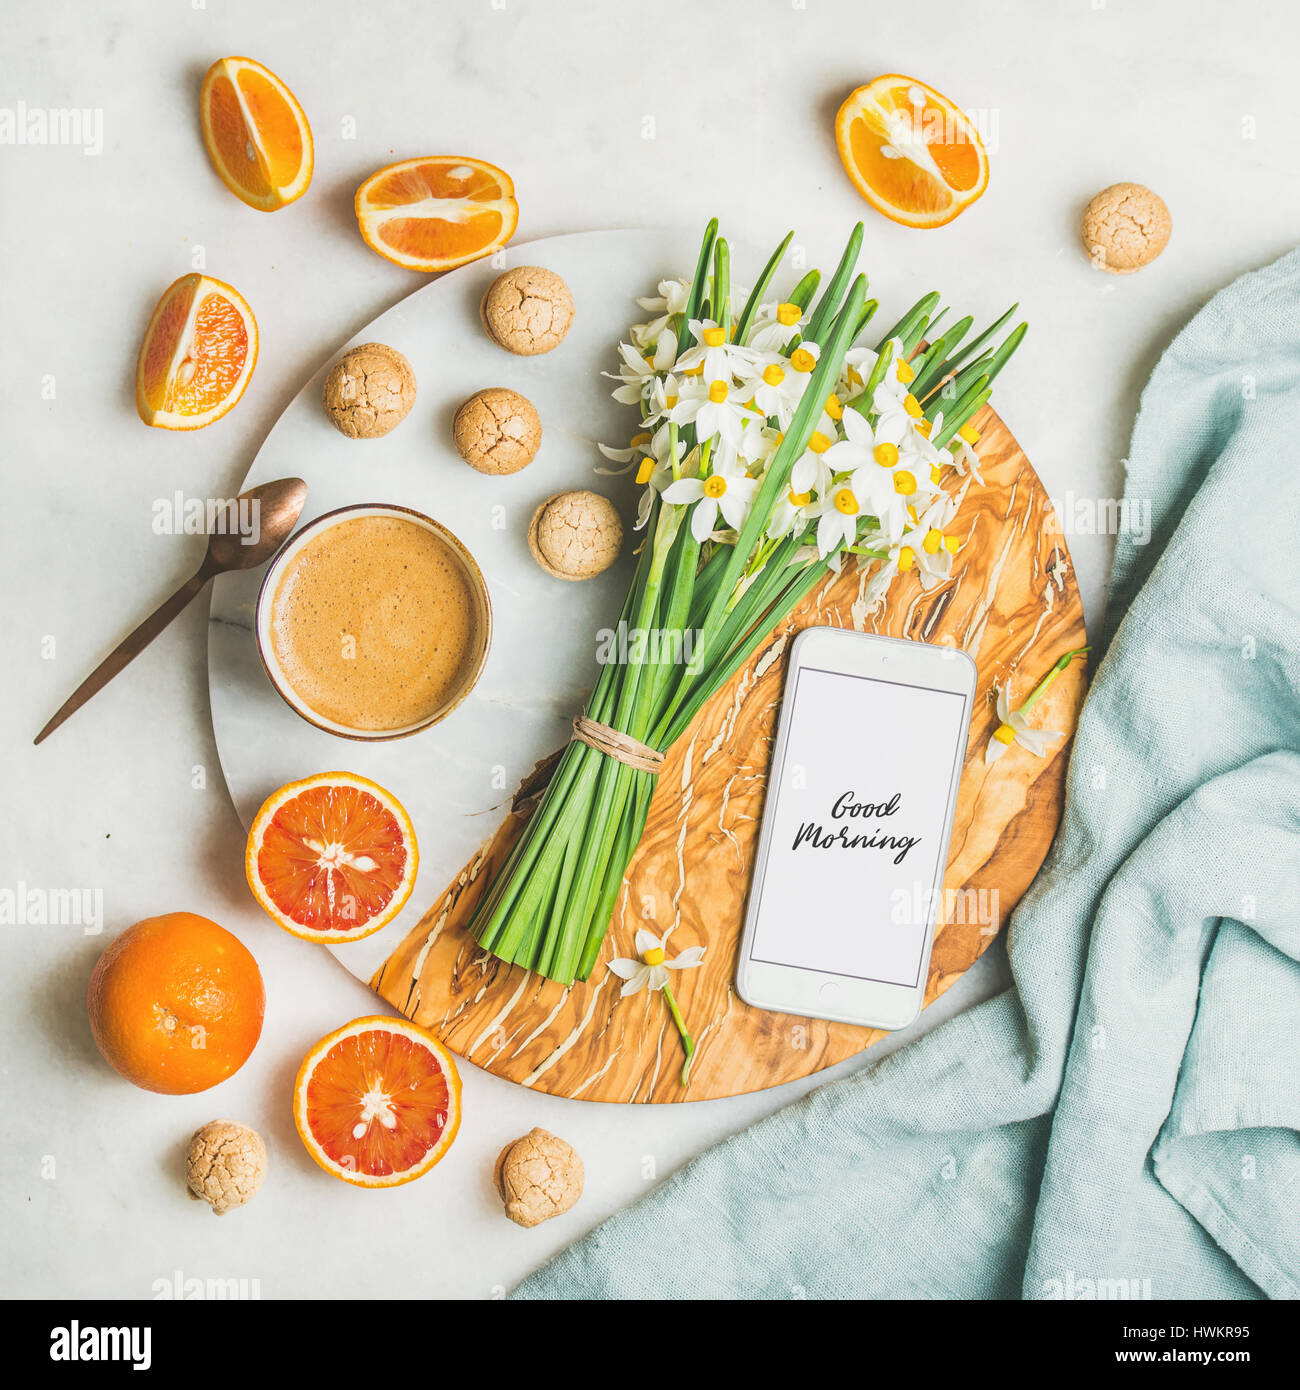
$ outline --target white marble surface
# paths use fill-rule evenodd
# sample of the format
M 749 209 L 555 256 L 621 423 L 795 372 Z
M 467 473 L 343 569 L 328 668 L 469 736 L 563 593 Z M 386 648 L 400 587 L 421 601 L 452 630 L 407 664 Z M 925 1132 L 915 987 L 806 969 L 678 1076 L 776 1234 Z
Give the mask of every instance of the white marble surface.
M 100 890 L 105 931 L 6 925 L 0 1003 L 7 1124 L 0 1169 L 5 1254 L 0 1293 L 151 1296 L 158 1279 L 256 1279 L 260 1295 L 491 1296 L 704 1147 L 808 1088 L 692 1106 L 617 1110 L 537 1096 L 465 1067 L 466 1122 L 454 1150 L 432 1176 L 395 1193 L 354 1192 L 315 1170 L 292 1132 L 288 1088 L 305 1047 L 372 1000 L 327 954 L 279 934 L 251 903 L 242 877 L 242 832 L 221 781 L 208 712 L 204 605 L 196 605 L 145 657 L 39 750 L 29 738 L 116 637 L 199 563 L 201 540 L 152 533 L 157 498 L 230 495 L 273 422 L 330 351 L 419 283 L 360 245 L 350 205 L 357 182 L 390 159 L 425 152 L 475 153 L 505 165 L 518 181 L 521 239 L 604 226 L 699 224 L 710 212 L 762 245 L 794 225 L 809 245 L 830 245 L 864 214 L 874 289 L 890 305 L 937 285 L 984 315 L 1018 297 L 1033 334 L 999 389 L 1003 411 L 1056 496 L 1113 497 L 1140 387 L 1171 332 L 1223 282 L 1288 250 L 1300 220 L 1291 92 L 1300 16 L 1286 0 L 1232 6 L 1119 0 L 931 4 L 923 15 L 845 0 L 619 3 L 257 4 L 250 0 L 94 5 L 57 1 L 5 11 L 7 71 L 0 107 L 88 107 L 103 111 L 103 150 L 0 146 L 0 283 L 5 310 L 4 696 L 0 700 L 8 813 L 0 830 L 0 885 Z M 102 944 L 136 918 L 176 907 L 205 912 L 237 932 L 257 953 L 268 987 L 267 1030 L 250 1064 L 215 1092 L 161 1099 L 132 1089 L 100 1063 L 84 1019 L 84 984 Z M 915 72 L 997 120 L 992 185 L 982 203 L 942 232 L 908 233 L 866 210 L 843 176 L 828 133 L 835 106 L 849 88 L 884 70 Z M 250 391 L 233 416 L 195 437 L 146 430 L 134 416 L 130 381 L 137 340 L 159 291 L 203 248 L 208 271 L 239 286 L 258 312 L 264 348 Z M 214 178 L 196 137 L 195 94 L 206 65 L 222 53 L 251 53 L 282 73 L 305 104 L 317 136 L 316 181 L 305 200 L 271 217 L 243 208 Z M 501 1144 L 536 1123 L 563 1133 L 587 1158 L 588 1192 L 572 1215 L 529 1233 L 501 1218 L 489 1168 Z M 1079 210 L 1099 186 L 1128 177 L 1152 184 L 1172 206 L 1174 241 L 1156 267 L 1123 281 L 1092 271 L 1076 244 Z M 178 1171 L 188 1133 L 216 1115 L 256 1124 L 271 1144 L 272 1175 L 253 1207 L 218 1221 L 186 1200 Z M 1070 537 L 1091 622 L 1101 614 L 1110 538 Z M 941 1003 L 955 1008 L 997 984 L 997 961 L 988 960 Z

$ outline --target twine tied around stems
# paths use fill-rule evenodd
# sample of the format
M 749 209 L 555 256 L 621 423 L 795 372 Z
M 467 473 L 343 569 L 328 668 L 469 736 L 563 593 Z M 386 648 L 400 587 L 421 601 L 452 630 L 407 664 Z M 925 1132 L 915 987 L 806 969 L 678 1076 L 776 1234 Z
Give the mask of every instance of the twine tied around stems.
M 573 719 L 573 737 L 596 750 L 633 768 L 654 775 L 660 774 L 665 756 L 651 747 L 610 726 L 589 718 L 584 712 Z

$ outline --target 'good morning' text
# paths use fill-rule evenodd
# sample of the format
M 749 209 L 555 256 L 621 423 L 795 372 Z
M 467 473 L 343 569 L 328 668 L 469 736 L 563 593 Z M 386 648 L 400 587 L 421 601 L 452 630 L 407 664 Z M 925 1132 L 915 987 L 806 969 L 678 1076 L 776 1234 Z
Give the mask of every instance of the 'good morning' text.
M 792 848 L 797 850 L 803 847 L 890 850 L 895 851 L 893 863 L 900 864 L 922 837 L 886 833 L 877 828 L 864 832 L 857 832 L 842 824 L 828 828 L 824 823 L 802 822 L 796 832 Z M 854 799 L 854 795 L 850 790 L 837 798 L 830 811 L 833 820 L 852 819 L 877 819 L 894 815 L 899 807 L 901 793 L 895 792 L 888 801 L 877 803 L 861 802 Z

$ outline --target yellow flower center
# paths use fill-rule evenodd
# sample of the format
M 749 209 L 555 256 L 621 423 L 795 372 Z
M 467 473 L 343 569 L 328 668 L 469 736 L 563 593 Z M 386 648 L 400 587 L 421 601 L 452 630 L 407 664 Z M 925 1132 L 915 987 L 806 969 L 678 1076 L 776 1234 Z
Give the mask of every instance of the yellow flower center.
M 642 460 L 636 476 L 636 480 L 637 484 L 642 485 L 647 484 L 653 473 L 656 463 L 655 459 L 650 456 L 645 456 Z
M 833 420 L 840 421 L 843 416 L 843 407 L 837 395 L 832 393 L 827 399 L 825 406 L 825 413 Z
M 915 419 L 920 418 L 923 413 L 922 408 L 914 396 L 909 392 L 904 398 L 903 403 L 903 407 L 906 413 L 911 417 Z
M 763 369 L 762 379 L 767 386 L 775 387 L 781 384 L 785 377 L 785 372 L 781 367 L 775 364 L 771 364 Z
M 831 447 L 832 442 L 826 435 L 819 431 L 814 431 L 809 440 L 809 447 L 811 451 L 817 454 L 821 454 Z
M 835 495 L 834 503 L 837 510 L 842 514 L 850 516 L 858 514 L 859 510 L 858 500 L 852 491 L 847 488 L 840 488 Z
M 788 493 L 788 499 L 793 506 L 798 507 L 803 507 L 808 505 L 811 500 L 811 496 L 810 492 L 805 492 L 795 493 L 792 488 Z
M 893 467 L 899 460 L 899 450 L 894 444 L 886 442 L 876 446 L 873 451 L 874 460 L 883 467 Z
M 897 379 L 903 384 L 909 384 L 915 377 L 915 372 L 908 362 L 899 359 L 896 365 L 896 371 Z
M 784 302 L 777 307 L 777 320 L 783 326 L 789 327 L 797 324 L 802 315 L 802 311 L 798 305 L 791 302 Z
M 722 475 L 714 474 L 705 481 L 703 487 L 703 492 L 705 496 L 715 500 L 720 498 L 727 492 L 727 481 Z
M 650 442 L 652 436 L 647 432 L 640 432 L 632 437 L 630 441 L 630 447 L 634 448 L 638 448 Z
M 702 335 L 704 344 L 711 348 L 722 346 L 726 339 L 725 331 L 720 327 L 710 327 L 704 329 Z
M 665 397 L 665 405 L 668 410 L 674 409 L 678 403 L 679 396 L 675 394 L 667 394 Z
M 793 369 L 801 373 L 811 373 L 816 365 L 816 359 L 811 352 L 804 348 L 800 347 L 793 352 L 789 360 Z
M 865 385 L 864 379 L 854 367 L 850 366 L 847 372 L 846 379 L 850 387 L 856 388 L 858 386 Z
M 955 536 L 945 536 L 943 543 L 950 553 L 956 555 L 960 544 L 959 539 Z
M 757 404 L 755 398 L 751 397 L 749 401 L 745 403 L 745 409 L 761 414 L 763 413 L 761 409 Z
M 909 571 L 913 568 L 915 561 L 915 557 L 913 549 L 909 546 L 902 546 L 899 552 L 897 563 L 899 572 L 905 572 Z
M 726 401 L 729 393 L 727 383 L 721 379 L 710 383 L 708 397 L 713 404 L 720 404 Z
M 893 483 L 896 492 L 903 496 L 910 496 L 915 493 L 917 486 L 915 478 L 911 472 L 900 469 L 894 474 Z
M 680 375 L 687 377 L 698 377 L 702 376 L 703 370 L 703 363 L 692 368 L 686 369 L 681 369 Z
M 647 367 L 651 368 L 653 370 L 655 367 L 653 356 L 649 354 L 643 354 L 643 360 Z
M 914 427 L 920 435 L 926 438 L 930 437 L 932 426 L 932 422 L 927 419 L 918 419 Z
M 662 964 L 665 958 L 665 953 L 663 949 L 659 947 L 653 947 L 646 951 L 643 956 L 644 963 L 651 966 Z
M 959 436 L 967 443 L 972 446 L 978 443 L 981 436 L 979 432 L 972 426 L 967 424 L 961 427 L 958 432 Z
M 784 431 L 779 431 L 773 442 L 774 447 L 779 447 L 784 440 L 785 436 Z
M 936 485 L 940 483 L 941 477 L 941 471 L 938 465 L 932 464 L 930 467 L 930 480 Z
M 994 731 L 993 738 L 1004 744 L 1009 745 L 1014 741 L 1015 731 L 1009 724 L 1003 723 Z
M 932 555 L 937 553 L 944 539 L 942 531 L 932 528 L 927 531 L 927 533 L 923 541 L 923 548 L 926 553 Z
M 909 519 L 915 527 L 918 521 L 918 515 L 914 506 L 908 505 L 906 509 Z

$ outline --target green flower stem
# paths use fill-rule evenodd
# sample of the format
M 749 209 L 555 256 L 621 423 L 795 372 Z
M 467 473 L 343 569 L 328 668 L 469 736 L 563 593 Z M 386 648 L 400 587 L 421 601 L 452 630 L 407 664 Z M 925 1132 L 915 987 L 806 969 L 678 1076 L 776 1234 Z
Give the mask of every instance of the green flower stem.
M 821 345 L 826 331 L 839 312 L 854 273 L 864 239 L 864 225 L 860 221 L 855 226 L 834 273 L 811 316 L 804 337 Z M 861 276 L 865 302 L 866 278 Z
M 740 316 L 736 322 L 734 338 L 739 343 L 745 343 L 751 325 L 758 308 L 794 236 L 795 232 L 791 231 L 772 254 L 753 288 Z
M 918 341 L 935 310 L 940 305 L 941 295 L 936 291 L 928 294 L 916 302 L 909 311 L 882 336 L 877 345 L 877 352 L 883 351 L 884 345 L 891 340 L 898 339 L 904 346 L 904 357 L 910 350 L 907 346 L 909 340 Z
M 720 237 L 716 240 L 714 252 L 714 269 L 712 302 L 715 309 L 715 321 L 726 333 L 730 333 L 731 323 L 730 277 L 729 250 L 726 240 Z
M 1089 647 L 1085 646 L 1065 653 L 1048 672 L 1018 709 L 1021 714 L 1027 713 L 1046 692 L 1053 682 L 1069 665 L 1074 658 L 1088 652 Z
M 695 1050 L 695 1045 L 686 1027 L 669 984 L 665 983 L 661 991 L 667 1003 L 672 1017 L 681 1037 L 685 1056 L 681 1074 L 681 1083 L 684 1088 L 689 1085 L 689 1075 Z

